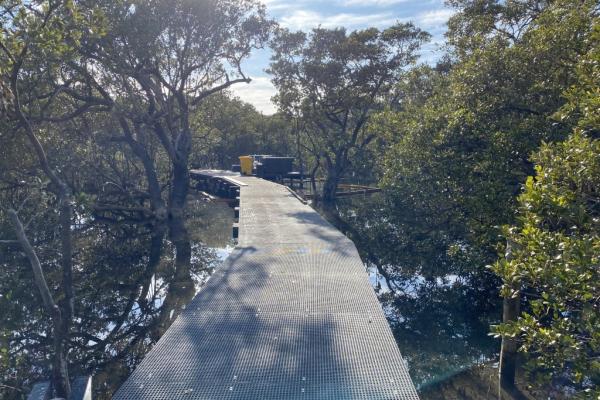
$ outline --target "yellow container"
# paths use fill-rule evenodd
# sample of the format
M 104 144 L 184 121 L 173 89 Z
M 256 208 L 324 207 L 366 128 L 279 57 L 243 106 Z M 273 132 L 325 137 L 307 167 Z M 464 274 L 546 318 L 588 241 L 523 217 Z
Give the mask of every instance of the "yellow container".
M 252 175 L 253 169 L 253 157 L 249 156 L 241 156 L 239 157 L 240 163 L 240 170 L 242 175 Z

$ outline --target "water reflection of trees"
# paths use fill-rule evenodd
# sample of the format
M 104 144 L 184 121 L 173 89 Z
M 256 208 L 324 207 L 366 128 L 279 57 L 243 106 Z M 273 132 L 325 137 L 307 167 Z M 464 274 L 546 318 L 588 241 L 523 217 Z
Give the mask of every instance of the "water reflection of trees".
M 409 365 L 411 375 L 416 385 L 423 386 L 441 380 L 479 361 L 491 358 L 499 349 L 499 343 L 489 336 L 490 324 L 498 322 L 500 318 L 500 302 L 495 278 L 482 267 L 489 256 L 486 251 L 468 246 L 460 241 L 460 236 L 441 225 L 436 234 L 426 232 L 427 226 L 408 209 L 390 211 L 386 198 L 381 196 L 346 201 L 339 204 L 335 214 L 327 217 L 354 240 L 371 274 L 371 280 L 377 290 L 400 348 Z
M 417 385 L 425 385 L 442 379 L 481 360 L 489 358 L 497 351 L 498 343 L 488 335 L 490 323 L 498 321 L 499 314 L 491 308 L 490 302 L 481 296 L 481 293 L 472 282 L 431 280 L 423 281 L 419 279 L 406 292 L 393 294 L 389 292 L 381 296 L 399 346 L 409 365 L 411 375 Z
M 191 238 L 191 262 L 187 268 L 174 268 L 175 249 L 168 239 L 166 226 L 150 221 L 141 223 L 121 223 L 89 222 L 78 227 L 76 236 L 78 252 L 75 258 L 76 305 L 70 344 L 71 375 L 95 373 L 96 399 L 109 398 L 176 317 L 178 313 L 193 297 L 197 287 L 205 281 L 218 261 L 216 252 L 198 242 L 196 237 Z M 0 390 L 1 398 L 20 398 L 23 390 L 36 380 L 46 378 L 51 366 L 49 357 L 52 340 L 45 332 L 50 332 L 50 322 L 42 312 L 37 291 L 31 289 L 31 273 L 26 260 L 15 247 L 3 252 L 0 258 L 0 342 L 9 351 L 0 358 L 0 376 L 4 385 L 16 388 Z M 37 222 L 35 244 L 46 261 L 56 258 L 51 239 L 53 224 Z M 229 232 L 231 222 L 224 220 L 232 211 L 217 210 L 223 224 L 213 226 L 213 235 L 223 236 L 223 231 Z M 54 291 L 58 293 L 58 287 L 52 282 L 59 282 L 60 267 L 49 261 L 48 278 Z M 193 204 L 191 209 L 190 223 L 212 211 L 205 205 Z

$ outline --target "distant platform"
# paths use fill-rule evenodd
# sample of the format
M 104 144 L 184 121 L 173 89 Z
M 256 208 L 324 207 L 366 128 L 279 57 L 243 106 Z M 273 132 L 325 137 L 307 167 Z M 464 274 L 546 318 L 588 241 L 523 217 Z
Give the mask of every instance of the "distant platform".
M 145 399 L 270 399 L 274 400 L 293 399 L 418 399 L 417 393 L 378 300 L 369 282 L 367 273 L 354 244 L 310 207 L 302 203 L 284 186 L 257 178 L 224 171 L 195 170 L 190 173 L 226 179 L 231 183 L 239 182 L 239 244 L 175 321 L 115 395 L 116 400 Z
M 189 174 L 196 177 L 219 178 L 225 180 L 235 185 L 240 186 L 246 186 L 246 184 L 235 178 L 241 177 L 241 173 L 223 170 L 202 170 L 192 169 Z

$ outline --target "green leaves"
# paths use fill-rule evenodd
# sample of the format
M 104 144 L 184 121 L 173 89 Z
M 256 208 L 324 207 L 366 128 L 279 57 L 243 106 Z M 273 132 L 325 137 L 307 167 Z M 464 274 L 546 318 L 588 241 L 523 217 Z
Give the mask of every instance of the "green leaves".
M 67 57 L 72 56 L 82 36 L 82 31 L 102 33 L 102 19 L 95 7 L 80 8 L 69 0 L 55 2 L 44 0 L 36 1 L 19 1 L 0 9 L 0 14 L 4 17 L 2 21 L 3 29 L 0 39 L 4 50 L 4 56 L 8 58 L 10 63 L 26 62 L 28 57 L 36 57 L 40 60 L 65 61 Z M 11 13 L 7 12 L 10 7 Z
M 544 145 L 533 158 L 536 162 L 536 176 L 528 178 L 523 194 L 519 198 L 519 225 L 507 232 L 508 239 L 518 244 L 512 253 L 510 261 L 506 259 L 498 260 L 493 269 L 503 280 L 502 296 L 511 296 L 516 283 L 525 290 L 528 306 L 518 321 L 494 327 L 493 331 L 500 335 L 518 335 L 521 341 L 521 350 L 532 355 L 527 364 L 530 372 L 543 380 L 566 374 L 581 390 L 590 389 L 600 392 L 600 370 L 596 358 L 600 351 L 597 333 L 600 329 L 600 214 L 600 194 L 597 190 L 600 186 L 600 140 L 590 138 L 576 132 L 564 142 Z
M 273 82 L 279 93 L 274 97 L 281 111 L 302 120 L 303 145 L 310 151 L 317 162 L 322 162 L 326 169 L 326 181 L 323 192 L 324 203 L 332 204 L 335 199 L 336 186 L 339 180 L 347 171 L 350 164 L 356 163 L 360 164 L 366 153 L 366 149 L 376 136 L 369 131 L 369 121 L 375 111 L 382 108 L 382 100 L 393 95 L 394 86 L 401 80 L 407 68 L 413 64 L 418 54 L 417 50 L 430 36 L 413 25 L 399 23 L 383 31 L 373 28 L 349 32 L 343 28 L 333 29 L 315 28 L 308 34 L 280 29 L 273 42 L 274 55 L 268 72 L 273 76 Z
M 579 57 L 576 68 L 577 82 L 566 91 L 565 95 L 569 102 L 559 110 L 555 115 L 556 118 L 565 121 L 575 121 L 578 128 L 585 132 L 592 133 L 597 132 L 600 125 L 600 48 L 597 44 L 600 40 L 600 20 L 597 16 L 593 23 L 593 29 L 591 35 L 587 38 L 589 49 L 585 54 Z
M 536 1 L 452 0 L 458 11 L 449 23 L 450 63 L 415 69 L 398 85 L 399 100 L 373 119 L 372 127 L 388 144 L 383 182 L 387 195 L 386 237 L 397 241 L 399 250 L 393 262 L 404 270 L 412 268 L 425 275 L 436 270 L 478 274 L 484 274 L 483 265 L 494 264 L 490 269 L 503 279 L 501 294 L 509 299 L 525 294 L 526 310 L 517 322 L 493 327 L 494 334 L 520 338 L 531 373 L 545 379 L 568 375 L 583 394 L 588 389 L 598 390 L 600 382 L 598 335 L 600 328 L 600 238 L 600 181 L 599 112 L 600 62 L 597 2 L 559 0 L 542 4 Z M 512 243 L 511 256 L 494 262 L 506 239 Z

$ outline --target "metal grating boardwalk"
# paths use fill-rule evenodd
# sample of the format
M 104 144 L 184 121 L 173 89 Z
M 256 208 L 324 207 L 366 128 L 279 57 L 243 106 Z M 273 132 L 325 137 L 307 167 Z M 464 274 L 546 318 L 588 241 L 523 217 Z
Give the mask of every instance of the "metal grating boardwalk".
M 115 399 L 402 399 L 419 399 L 379 303 L 368 281 L 363 264 L 353 243 L 309 207 L 303 204 L 283 186 L 253 177 L 235 177 L 244 185 L 240 189 L 239 245 L 176 320 L 116 394 Z

